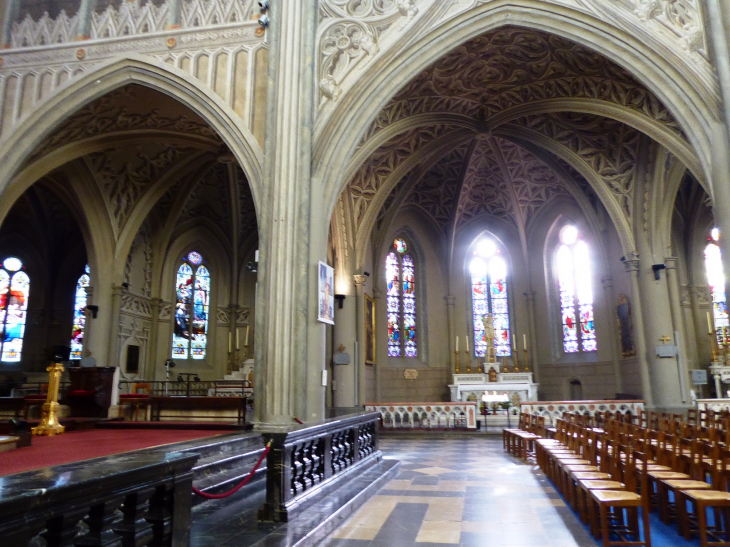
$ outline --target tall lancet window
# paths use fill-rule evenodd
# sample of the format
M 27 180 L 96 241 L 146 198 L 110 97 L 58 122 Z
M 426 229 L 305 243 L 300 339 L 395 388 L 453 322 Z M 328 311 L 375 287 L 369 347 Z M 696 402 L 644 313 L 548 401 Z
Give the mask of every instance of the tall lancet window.
M 705 264 L 708 282 L 710 288 L 713 306 L 713 311 L 714 323 L 720 345 L 724 345 L 723 334 L 723 327 L 727 328 L 730 324 L 727 311 L 725 287 L 725 280 L 723 267 L 721 259 L 721 252 L 718 243 L 720 235 L 719 229 L 715 228 L 711 230 L 711 232 L 705 251 Z
M 90 269 L 86 264 L 84 272 L 77 281 L 75 295 L 72 336 L 70 346 L 70 360 L 80 360 L 82 357 L 83 347 L 83 343 L 86 321 L 85 309 L 87 305 L 88 295 L 88 289 L 90 285 Z
M 0 362 L 19 362 L 21 358 L 27 315 L 30 281 L 29 276 L 25 273 L 22 261 L 14 256 L 4 259 L 0 268 L 0 326 L 2 326 L 2 337 L 0 337 Z
M 388 326 L 388 355 L 392 357 L 399 357 L 404 354 L 408 357 L 417 357 L 416 325 L 415 266 L 412 256 L 407 252 L 407 244 L 403 239 L 399 238 L 394 241 L 394 250 L 387 255 L 385 264 L 387 287 L 386 295 Z
M 494 343 L 497 356 L 511 356 L 510 335 L 510 324 L 507 285 L 507 264 L 496 244 L 492 239 L 483 239 L 478 243 L 470 264 L 472 295 L 472 309 L 474 336 L 474 351 L 476 356 L 484 356 L 487 348 L 487 343 L 484 326 L 484 319 L 490 312 L 492 315 L 492 323 L 494 330 Z
M 172 346 L 172 358 L 183 359 L 203 359 L 206 355 L 210 286 L 210 274 L 204 263 L 202 255 L 196 251 L 192 251 L 187 255 L 178 269 L 176 279 L 175 319 Z
M 597 346 L 594 319 L 591 265 L 590 249 L 575 226 L 567 225 L 562 228 L 559 235 L 560 242 L 556 256 L 556 260 L 560 298 L 564 349 L 566 353 L 588 352 L 597 351 Z

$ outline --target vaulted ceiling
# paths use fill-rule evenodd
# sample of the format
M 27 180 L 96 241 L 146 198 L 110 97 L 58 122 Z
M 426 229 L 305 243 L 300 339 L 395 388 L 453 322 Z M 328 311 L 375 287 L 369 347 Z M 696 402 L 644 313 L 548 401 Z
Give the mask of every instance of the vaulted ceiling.
M 652 138 L 669 147 L 688 148 L 686 139 L 674 117 L 654 94 L 621 67 L 592 50 L 565 39 L 539 31 L 505 27 L 473 39 L 450 52 L 413 79 L 392 98 L 364 134 L 350 169 L 353 174 L 341 200 L 350 212 L 356 240 L 364 242 L 373 229 L 384 228 L 401 207 L 414 207 L 422 211 L 448 240 L 465 225 L 484 216 L 496 217 L 518 229 L 523 240 L 530 222 L 544 205 L 557 197 L 573 198 L 584 208 L 602 203 L 614 220 L 620 218 L 630 226 L 633 220 L 633 195 L 642 144 Z

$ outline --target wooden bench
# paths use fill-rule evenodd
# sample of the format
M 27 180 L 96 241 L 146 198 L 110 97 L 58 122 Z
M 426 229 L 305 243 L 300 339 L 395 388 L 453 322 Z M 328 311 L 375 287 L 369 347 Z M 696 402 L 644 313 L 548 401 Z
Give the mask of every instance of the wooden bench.
M 0 397 L 0 411 L 13 411 L 13 417 L 20 417 L 24 410 L 25 402 L 24 397 Z
M 246 409 L 247 397 L 218 397 L 196 396 L 187 397 L 165 396 L 150 396 L 151 417 L 151 421 L 160 421 L 162 417 L 173 418 L 219 419 L 219 416 L 202 416 L 194 412 L 197 410 L 238 410 L 238 424 L 244 424 L 246 420 Z M 162 416 L 162 410 L 178 410 L 191 411 L 191 414 Z

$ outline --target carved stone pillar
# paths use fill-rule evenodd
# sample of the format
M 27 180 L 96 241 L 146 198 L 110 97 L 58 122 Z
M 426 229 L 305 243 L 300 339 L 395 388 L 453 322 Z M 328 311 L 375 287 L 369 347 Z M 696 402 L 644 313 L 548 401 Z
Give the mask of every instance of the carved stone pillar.
M 255 419 L 260 422 L 290 424 L 293 415 L 305 421 L 318 421 L 324 418 L 325 388 L 322 384 L 322 373 L 325 369 L 325 324 L 317 321 L 318 281 L 318 260 L 326 260 L 329 218 L 325 218 L 321 200 L 313 200 L 312 196 L 323 196 L 321 181 L 311 179 L 312 134 L 314 106 L 314 56 L 317 21 L 317 3 L 271 0 L 269 38 L 268 90 L 266 108 L 264 187 L 259 214 L 260 258 L 258 272 L 257 313 L 254 345 L 256 357 L 255 386 L 256 396 Z
M 636 319 L 635 323 L 637 355 L 639 363 L 642 389 L 642 395 L 648 408 L 653 408 L 653 402 L 651 381 L 647 359 L 647 349 L 645 332 L 638 278 L 640 261 L 639 259 L 627 259 L 624 263 L 625 269 L 629 276 L 632 296 L 633 307 Z
M 121 307 L 121 299 L 122 287 L 118 285 L 112 285 L 111 290 L 111 316 L 110 327 L 108 331 L 108 341 L 106 359 L 106 363 L 97 362 L 99 366 L 119 366 L 119 361 L 118 348 L 119 322 Z
M 365 339 L 364 334 L 365 330 L 364 325 L 364 319 L 365 313 L 364 304 L 364 286 L 367 279 L 366 275 L 353 275 L 356 291 L 356 331 L 355 338 L 358 342 L 356 346 L 356 355 L 355 366 L 356 382 L 357 388 L 356 393 L 355 406 L 364 405 L 366 396 L 365 361 Z
M 610 330 L 612 353 L 612 359 L 614 371 L 615 385 L 616 392 L 619 393 L 623 391 L 623 387 L 621 365 L 621 349 L 618 329 L 614 326 Z M 606 300 L 609 304 L 608 309 L 614 311 L 617 299 L 613 289 L 612 277 L 606 277 L 601 280 Z M 613 322 L 609 323 L 613 325 L 617 325 Z
M 443 297 L 445 298 L 447 305 L 447 318 L 448 342 L 450 365 L 451 374 L 454 374 L 456 365 L 454 349 L 452 342 L 455 340 L 454 309 L 455 303 L 455 296 L 448 295 Z M 474 345 L 476 345 L 476 341 L 474 341 Z
M 20 5 L 20 0 L 6 0 L 5 9 L 3 15 L 2 24 L 0 41 L 2 45 L 2 48 L 10 48 L 12 26 L 16 19 L 17 19 Z
M 345 298 L 341 303 L 335 302 L 335 323 L 332 336 L 333 346 L 333 354 L 346 353 L 350 355 L 350 363 L 341 365 L 333 364 L 333 379 L 334 383 L 333 400 L 333 406 L 339 408 L 354 407 L 357 403 L 358 381 L 357 356 L 357 297 L 350 281 L 346 291 L 342 294 Z M 340 277 L 340 279 L 349 278 L 349 275 Z M 343 290 L 343 286 L 339 286 L 338 292 Z
M 157 356 L 159 329 L 159 313 L 161 298 L 157 297 L 153 297 L 150 301 L 150 311 L 151 315 L 150 324 L 150 335 L 147 350 L 146 369 L 142 377 L 154 381 L 156 380 Z
M 682 315 L 679 286 L 679 281 L 677 267 L 677 257 L 672 256 L 663 258 L 666 268 L 666 282 L 668 287 L 669 301 L 674 329 L 673 338 L 678 347 L 677 363 L 680 382 L 680 386 L 682 402 L 685 405 L 689 399 L 689 392 L 690 378 L 688 370 L 688 354 L 686 344 L 687 338 L 685 324 Z
M 716 226 L 719 227 L 723 236 L 720 241 L 724 271 L 730 273 L 730 186 L 728 182 L 730 178 L 730 40 L 730 8 L 725 0 L 706 0 L 707 18 L 706 32 L 711 45 L 709 49 L 713 66 L 717 75 L 723 100 L 722 110 L 724 119 L 712 128 L 714 134 L 711 142 L 712 168 L 711 178 L 712 184 L 713 214 Z
M 526 299 L 528 314 L 528 335 L 530 342 L 530 347 L 528 352 L 530 360 L 528 364 L 533 372 L 534 381 L 539 384 L 539 368 L 535 320 L 535 291 L 529 291 L 524 293 L 523 293 Z

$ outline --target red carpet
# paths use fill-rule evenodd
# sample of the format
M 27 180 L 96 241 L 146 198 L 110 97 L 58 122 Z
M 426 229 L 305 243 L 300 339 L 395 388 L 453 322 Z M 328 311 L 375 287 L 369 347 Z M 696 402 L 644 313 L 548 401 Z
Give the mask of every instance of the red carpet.
M 52 466 L 151 447 L 218 435 L 226 432 L 199 430 L 115 430 L 94 429 L 83 431 L 72 431 L 55 437 L 33 437 L 31 446 L 7 452 L 0 453 L 0 476 L 12 474 L 48 466 Z

